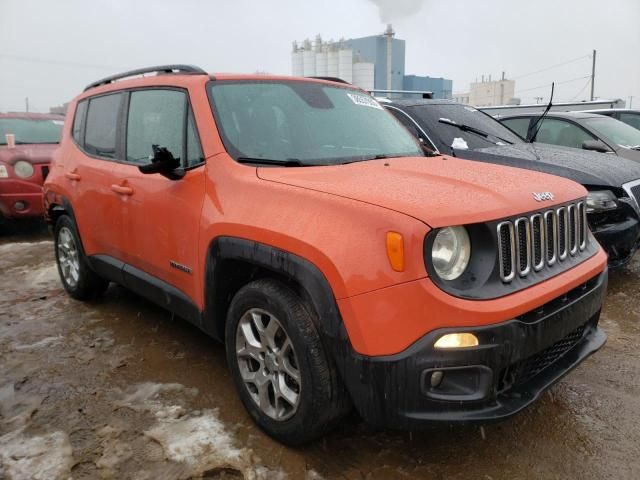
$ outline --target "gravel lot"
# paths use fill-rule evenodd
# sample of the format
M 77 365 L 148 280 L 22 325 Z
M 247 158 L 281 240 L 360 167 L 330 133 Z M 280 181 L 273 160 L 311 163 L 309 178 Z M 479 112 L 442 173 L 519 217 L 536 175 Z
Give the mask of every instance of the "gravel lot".
M 628 269 L 611 274 L 609 293 L 601 322 L 610 339 L 604 348 L 553 388 L 537 404 L 510 421 L 485 427 L 414 433 L 381 432 L 373 430 L 354 416 L 345 420 L 339 430 L 315 444 L 301 449 L 289 449 L 272 441 L 254 427 L 236 395 L 225 364 L 223 347 L 181 320 L 113 284 L 103 298 L 89 305 L 73 301 L 62 292 L 53 258 L 53 245 L 45 229 L 36 224 L 0 233 L 0 457 L 0 479 L 109 478 L 119 479 L 230 478 L 463 479 L 640 478 L 640 254 Z

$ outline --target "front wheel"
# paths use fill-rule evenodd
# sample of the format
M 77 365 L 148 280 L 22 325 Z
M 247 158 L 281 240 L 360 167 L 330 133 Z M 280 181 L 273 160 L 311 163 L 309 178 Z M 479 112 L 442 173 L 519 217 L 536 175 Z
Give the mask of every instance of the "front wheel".
M 226 328 L 226 348 L 228 362 L 243 404 L 256 423 L 269 435 L 286 444 L 295 445 L 306 443 L 320 436 L 332 427 L 345 410 L 345 392 L 337 377 L 335 370 L 325 352 L 311 316 L 298 295 L 284 284 L 270 279 L 256 280 L 241 288 L 233 299 L 228 314 Z
M 54 233 L 55 253 L 58 270 L 64 289 L 74 298 L 80 300 L 86 300 L 94 298 L 106 290 L 108 282 L 103 279 L 90 268 L 83 252 L 77 231 L 73 222 L 69 216 L 61 215 L 55 224 Z

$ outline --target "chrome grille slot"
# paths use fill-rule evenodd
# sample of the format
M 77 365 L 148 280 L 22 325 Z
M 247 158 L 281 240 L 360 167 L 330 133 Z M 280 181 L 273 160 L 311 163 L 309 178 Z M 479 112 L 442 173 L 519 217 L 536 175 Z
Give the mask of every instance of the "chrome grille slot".
M 588 224 L 586 212 L 585 203 L 580 201 L 578 204 L 578 218 L 580 223 L 580 227 L 579 229 L 580 233 L 579 240 L 579 248 L 581 252 L 586 248 L 586 244 L 588 235 Z
M 524 277 L 531 271 L 531 237 L 529 220 L 523 217 L 517 219 L 515 222 L 516 255 L 518 266 L 518 272 L 520 276 Z
M 499 256 L 500 274 L 502 281 L 507 282 L 511 281 L 515 275 L 515 266 L 514 261 L 515 253 L 514 230 L 514 225 L 510 222 L 502 222 L 497 226 L 499 240 L 500 244 L 499 249 Z
M 568 240 L 567 217 L 567 209 L 564 207 L 560 207 L 562 208 L 557 209 L 558 237 L 558 257 L 561 261 L 567 258 L 568 251 Z
M 577 253 L 578 249 L 579 239 L 579 231 L 578 218 L 575 205 L 570 205 L 567 207 L 568 233 L 568 248 L 571 255 L 573 256 Z
M 557 216 L 555 211 L 551 210 L 544 213 L 546 233 L 546 249 L 547 255 L 546 260 L 548 265 L 551 266 L 555 264 L 557 260 L 557 255 L 558 243 L 557 239 L 558 235 L 557 230 Z
M 531 226 L 532 248 L 532 266 L 535 271 L 539 271 L 544 267 L 545 261 L 545 255 L 544 251 L 545 247 L 545 227 L 543 218 L 541 214 L 536 214 L 531 216 L 531 221 L 530 219 Z
M 498 241 L 498 256 L 500 277 L 504 283 L 510 282 L 517 276 L 526 278 L 532 271 L 538 272 L 546 268 L 550 268 L 559 261 L 565 261 L 569 255 L 576 256 L 586 249 L 588 238 L 588 227 L 585 203 L 581 201 L 554 209 L 532 214 L 530 217 L 520 217 L 514 220 L 500 222 L 497 227 Z

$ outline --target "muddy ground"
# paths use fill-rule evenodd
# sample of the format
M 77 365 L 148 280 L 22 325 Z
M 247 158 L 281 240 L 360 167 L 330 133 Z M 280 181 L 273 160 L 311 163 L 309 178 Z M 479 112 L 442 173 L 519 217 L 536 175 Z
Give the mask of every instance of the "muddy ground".
M 302 449 L 286 448 L 269 439 L 253 425 L 236 395 L 225 362 L 223 347 L 186 323 L 113 284 L 103 298 L 87 305 L 72 300 L 63 293 L 53 261 L 52 243 L 45 229 L 36 224 L 0 234 L 0 479 L 112 478 L 117 479 L 235 478 L 348 479 L 541 479 L 634 479 L 640 477 L 640 254 L 628 269 L 611 275 L 609 293 L 601 323 L 610 338 L 603 350 L 585 362 L 524 413 L 503 423 L 486 427 L 415 433 L 382 432 L 373 430 L 353 416 L 323 440 Z

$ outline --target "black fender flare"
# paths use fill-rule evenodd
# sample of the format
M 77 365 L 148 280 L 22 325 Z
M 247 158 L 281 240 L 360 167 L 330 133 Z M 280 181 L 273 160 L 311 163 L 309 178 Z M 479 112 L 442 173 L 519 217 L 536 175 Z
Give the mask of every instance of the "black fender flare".
M 205 293 L 204 324 L 205 330 L 218 339 L 224 339 L 223 325 L 226 319 L 219 316 L 226 314 L 215 307 L 220 282 L 226 281 L 219 273 L 221 263 L 225 260 L 234 260 L 241 261 L 272 272 L 283 278 L 292 280 L 304 290 L 317 316 L 317 327 L 328 349 L 333 350 L 336 345 L 345 342 L 350 343 L 330 284 L 318 267 L 304 258 L 276 247 L 250 240 L 235 237 L 221 236 L 212 241 L 207 252 L 205 276 Z

